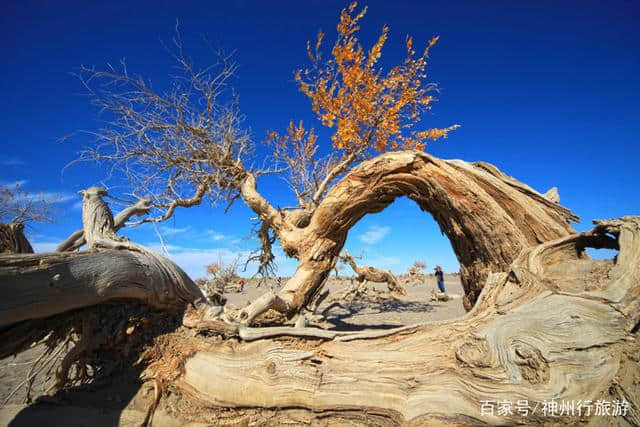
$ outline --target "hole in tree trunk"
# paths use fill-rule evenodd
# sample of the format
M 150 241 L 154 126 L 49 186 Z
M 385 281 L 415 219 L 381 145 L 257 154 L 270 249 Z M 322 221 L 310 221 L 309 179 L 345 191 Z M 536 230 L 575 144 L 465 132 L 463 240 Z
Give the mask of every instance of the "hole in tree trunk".
M 330 329 L 347 330 L 382 329 L 414 324 L 432 320 L 441 320 L 460 317 L 465 313 L 462 303 L 464 292 L 460 281 L 459 264 L 450 242 L 430 213 L 422 211 L 416 203 L 406 197 L 400 197 L 380 213 L 366 215 L 350 230 L 345 247 L 357 268 L 362 269 L 368 266 L 390 271 L 406 291 L 406 295 L 394 295 L 389 293 L 387 283 L 366 280 L 345 260 L 338 262 L 337 271 L 333 271 L 327 288 L 331 296 L 319 307 L 318 312 L 323 312 L 329 323 Z M 446 301 L 433 301 L 434 294 L 438 289 L 434 269 L 438 264 L 444 272 L 445 290 L 450 299 Z M 427 268 L 410 270 L 416 261 L 425 263 Z M 334 298 L 339 294 L 345 296 L 342 300 Z
M 585 250 L 585 252 L 591 259 L 596 260 L 612 260 L 616 260 L 618 254 L 617 250 L 603 248 L 599 249 L 588 247 Z

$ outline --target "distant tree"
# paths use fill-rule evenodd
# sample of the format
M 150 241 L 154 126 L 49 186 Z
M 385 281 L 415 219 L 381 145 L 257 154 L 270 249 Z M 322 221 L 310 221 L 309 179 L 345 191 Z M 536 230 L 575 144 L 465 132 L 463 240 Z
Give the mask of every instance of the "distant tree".
M 47 197 L 43 194 L 34 194 L 22 189 L 20 183 L 16 183 L 11 185 L 0 184 L 0 223 L 18 223 L 23 224 L 37 222 L 52 222 L 55 211 L 53 205 L 57 200 L 51 197 Z
M 419 260 L 415 260 L 413 264 L 408 270 L 408 274 L 411 275 L 419 275 L 423 274 L 427 267 L 427 263 L 423 261 Z
M 0 253 L 33 253 L 33 249 L 30 243 L 24 234 L 24 228 L 25 224 L 37 222 L 52 222 L 54 212 L 53 205 L 55 198 L 48 198 L 43 194 L 35 195 L 22 189 L 19 182 L 12 185 L 0 184 Z
M 207 279 L 200 282 L 200 285 L 204 287 L 205 295 L 210 296 L 217 294 L 223 294 L 228 291 L 228 288 L 233 282 L 238 280 L 237 271 L 241 261 L 241 256 L 238 255 L 230 261 L 226 262 L 221 258 L 214 262 L 206 266 Z
M 379 269 L 374 267 L 368 266 L 357 265 L 353 256 L 352 257 L 346 249 L 340 254 L 340 259 L 349 265 L 356 274 L 355 279 L 359 284 L 364 285 L 367 281 L 381 283 L 386 283 L 389 291 L 398 295 L 406 295 L 406 290 L 404 287 L 391 271 Z

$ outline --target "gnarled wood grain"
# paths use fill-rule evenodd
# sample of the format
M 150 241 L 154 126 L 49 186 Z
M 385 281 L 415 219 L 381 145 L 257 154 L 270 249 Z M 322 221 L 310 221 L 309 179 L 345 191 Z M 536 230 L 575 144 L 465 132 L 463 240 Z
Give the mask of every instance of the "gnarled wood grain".
M 459 160 L 442 160 L 422 152 L 409 151 L 387 153 L 360 164 L 330 189 L 309 220 L 304 222 L 304 228 L 290 223 L 286 231 L 277 232 L 284 249 L 296 255 L 301 262 L 294 275 L 274 298 L 262 298 L 241 312 L 242 321 L 249 323 L 267 309 L 283 310 L 291 316 L 311 301 L 334 266 L 351 227 L 365 215 L 382 211 L 398 197 L 407 196 L 418 204 L 421 209 L 431 214 L 450 241 L 461 267 L 461 278 L 465 292 L 464 303 L 468 311 L 473 306 L 490 272 L 505 271 L 522 250 L 574 233 L 568 222 L 578 220 L 570 211 L 487 163 L 471 163 Z
M 504 273 L 490 273 L 475 308 L 462 319 L 418 325 L 380 334 L 333 336 L 323 343 L 263 340 L 231 346 L 220 346 L 198 353 L 186 362 L 186 372 L 179 384 L 207 402 L 226 407 L 307 408 L 313 417 L 322 418 L 327 414 L 352 411 L 380 415 L 390 423 L 510 424 L 547 422 L 540 411 L 525 418 L 517 413 L 480 416 L 481 401 L 526 400 L 532 404 L 553 399 L 560 401 L 596 400 L 607 397 L 610 386 L 617 384 L 623 349 L 634 340 L 632 333 L 638 326 L 638 294 L 640 290 L 640 217 L 626 217 L 619 220 L 598 222 L 594 232 L 570 235 L 524 250 Z M 621 248 L 617 261 L 593 261 L 581 254 L 585 246 Z M 625 390 L 632 412 L 639 402 L 639 389 Z M 597 281 L 580 281 L 586 274 L 594 273 Z
M 205 299 L 201 291 L 181 269 L 169 260 L 153 254 L 118 250 L 105 250 L 98 252 L 59 253 L 10 255 L 0 256 L 0 328 L 24 320 L 42 318 L 74 309 L 98 304 L 115 299 L 133 299 L 145 302 L 155 307 L 164 307 L 180 305 Z

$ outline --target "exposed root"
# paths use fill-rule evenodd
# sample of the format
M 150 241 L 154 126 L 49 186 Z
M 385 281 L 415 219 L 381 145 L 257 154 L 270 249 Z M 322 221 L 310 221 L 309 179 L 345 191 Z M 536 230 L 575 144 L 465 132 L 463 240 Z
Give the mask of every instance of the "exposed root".
M 29 347 L 31 343 L 44 343 L 47 348 L 34 362 L 26 377 L 6 399 L 6 403 L 22 386 L 27 385 L 26 400 L 31 401 L 31 387 L 37 378 L 45 378 L 56 368 L 54 384 L 47 389 L 45 393 L 52 393 L 75 386 L 80 386 L 106 380 L 111 373 L 129 369 L 144 362 L 149 363 L 155 359 L 142 351 L 143 347 L 150 345 L 149 339 L 179 327 L 179 318 L 168 312 L 157 311 L 143 304 L 118 302 L 91 307 L 41 320 L 26 322 L 41 328 L 36 335 L 29 335 L 21 341 L 19 347 L 13 346 L 9 349 L 18 352 Z M 0 337 L 3 339 L 12 337 L 16 333 L 6 329 Z M 44 334 L 46 339 L 31 340 L 27 338 L 40 338 Z M 18 325 L 17 332 L 22 330 L 23 325 Z M 141 353 L 146 354 L 145 358 L 138 358 Z
M 154 390 L 154 395 L 153 399 L 151 403 L 147 409 L 144 420 L 141 424 L 141 427 L 152 427 L 152 420 L 162 395 L 161 387 L 161 383 L 155 378 L 153 378 Z
M 89 381 L 90 377 L 87 371 L 85 364 L 81 363 L 84 356 L 104 345 L 108 344 L 109 338 L 102 330 L 97 330 L 92 326 L 93 321 L 92 316 L 88 315 L 81 318 L 81 329 L 78 334 L 78 340 L 74 342 L 73 348 L 66 354 L 56 375 L 56 382 L 49 391 L 60 389 L 70 383 L 84 383 Z M 71 369 L 76 364 L 75 378 L 71 379 L 69 374 Z
M 69 337 L 56 348 L 48 347 L 32 364 L 32 366 L 27 374 L 26 378 L 20 383 L 8 394 L 3 403 L 3 405 L 7 404 L 11 398 L 23 385 L 27 385 L 25 400 L 26 403 L 30 402 L 31 389 L 35 379 L 45 368 L 50 367 L 63 350 L 66 348 L 69 341 Z M 48 358 L 44 359 L 49 353 L 50 355 Z

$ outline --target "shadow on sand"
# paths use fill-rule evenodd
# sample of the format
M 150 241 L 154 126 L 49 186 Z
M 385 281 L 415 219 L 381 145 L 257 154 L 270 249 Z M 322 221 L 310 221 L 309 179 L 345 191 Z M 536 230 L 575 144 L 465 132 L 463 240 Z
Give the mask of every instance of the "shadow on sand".
M 137 329 L 131 337 L 125 339 L 112 349 L 102 347 L 92 354 L 90 361 L 95 370 L 95 377 L 90 383 L 66 388 L 50 396 L 41 396 L 28 406 L 21 409 L 9 423 L 10 427 L 27 426 L 44 426 L 48 427 L 67 426 L 86 426 L 91 427 L 116 426 L 122 423 L 123 410 L 130 404 L 143 385 L 139 377 L 145 367 L 143 363 L 135 364 L 143 350 L 153 344 L 156 336 L 172 332 L 180 325 L 181 312 L 172 313 L 156 311 L 142 306 L 138 313 L 145 317 L 142 324 L 148 325 Z M 113 315 L 119 315 L 123 307 L 115 308 Z
M 332 330 L 348 331 L 377 330 L 382 330 L 400 327 L 405 325 L 398 323 L 370 324 L 346 322 L 344 320 L 360 314 L 376 314 L 386 312 L 404 312 L 425 313 L 435 310 L 433 305 L 416 301 L 386 300 L 373 305 L 361 303 L 345 303 L 335 302 L 323 309 L 322 314 L 328 322 L 333 325 L 327 329 Z

